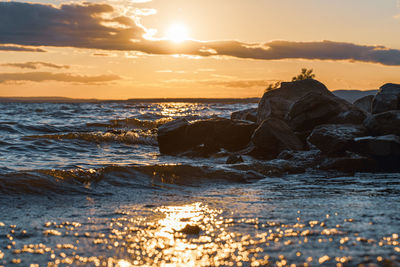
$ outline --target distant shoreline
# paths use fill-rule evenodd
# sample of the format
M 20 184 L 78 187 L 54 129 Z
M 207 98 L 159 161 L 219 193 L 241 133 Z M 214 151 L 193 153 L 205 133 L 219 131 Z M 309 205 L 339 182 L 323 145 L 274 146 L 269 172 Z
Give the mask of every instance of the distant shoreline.
M 147 98 L 127 99 L 123 100 L 93 99 L 79 99 L 63 97 L 0 97 L 0 103 L 109 103 L 113 102 L 122 103 L 169 103 L 173 102 L 180 103 L 228 103 L 234 104 L 237 103 L 258 103 L 261 97 L 245 98 Z M 357 99 L 367 95 L 375 95 L 378 90 L 334 90 L 333 93 L 339 97 L 343 98 L 350 102 L 354 102 Z

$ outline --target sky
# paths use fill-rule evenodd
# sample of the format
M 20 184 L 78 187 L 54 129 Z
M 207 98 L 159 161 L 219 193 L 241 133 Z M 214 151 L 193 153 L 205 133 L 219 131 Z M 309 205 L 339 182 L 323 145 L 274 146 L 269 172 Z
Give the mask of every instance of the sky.
M 46 0 L 30 2 L 0 1 L 0 96 L 54 96 L 103 99 L 205 97 L 215 98 L 230 97 L 260 97 L 268 84 L 278 81 L 287 81 L 300 72 L 301 68 L 313 68 L 317 78 L 330 89 L 376 89 L 387 82 L 400 83 L 400 1 L 396 0 L 173 0 L 134 0 L 80 1 Z

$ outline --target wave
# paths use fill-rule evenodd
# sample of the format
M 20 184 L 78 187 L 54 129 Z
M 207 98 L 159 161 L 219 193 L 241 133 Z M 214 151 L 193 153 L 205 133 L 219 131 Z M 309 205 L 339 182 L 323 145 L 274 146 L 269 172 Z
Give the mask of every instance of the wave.
M 111 130 L 113 131 L 101 132 L 90 132 L 88 133 L 84 132 L 80 132 L 61 134 L 55 134 L 35 135 L 27 136 L 23 137 L 23 140 L 41 139 L 62 140 L 80 140 L 97 143 L 114 142 L 128 144 L 139 144 L 156 146 L 157 144 L 156 138 L 152 131 L 141 131 L 139 132 L 135 131 L 131 131 Z
M 124 119 L 112 120 L 106 123 L 87 123 L 86 126 L 90 127 L 94 127 L 115 128 L 134 128 L 147 129 L 151 129 L 156 128 L 172 120 L 172 118 L 167 117 L 169 118 L 161 118 L 153 121 L 151 120 L 141 120 L 134 118 L 128 118 Z
M 263 178 L 263 176 L 254 172 L 240 171 L 226 168 L 218 167 L 183 165 L 175 165 L 125 166 L 110 166 L 98 169 L 91 169 L 85 170 L 81 169 L 71 170 L 42 170 L 19 172 L 11 173 L 0 175 L 0 193 L 8 195 L 15 194 L 49 195 L 50 194 L 64 195 L 79 194 L 104 195 L 113 194 L 120 191 L 114 187 L 149 189 L 160 189 L 160 185 L 164 184 L 183 185 L 198 185 L 204 181 L 208 186 L 211 181 L 219 181 L 240 183 L 247 182 L 250 180 Z

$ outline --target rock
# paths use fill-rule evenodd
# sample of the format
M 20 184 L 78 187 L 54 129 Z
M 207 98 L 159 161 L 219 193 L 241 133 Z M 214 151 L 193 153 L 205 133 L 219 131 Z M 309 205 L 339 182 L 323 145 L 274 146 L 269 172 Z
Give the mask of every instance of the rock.
M 237 151 L 243 149 L 249 144 L 251 137 L 257 126 L 253 123 L 242 121 L 233 121 L 233 120 L 218 118 L 220 119 L 213 119 L 194 122 L 187 127 L 186 136 L 186 140 L 192 147 L 200 145 L 204 145 L 206 148 L 218 150 L 218 149 L 223 148 L 232 151 Z
M 272 116 L 277 118 L 284 119 L 290 108 L 292 104 L 309 93 L 312 92 L 330 96 L 334 96 L 323 84 L 316 80 L 312 79 L 305 80 L 292 82 L 282 82 L 280 88 L 266 92 L 263 96 L 259 103 L 257 111 L 257 123 L 261 124 L 261 122 L 268 118 Z
M 167 154 L 171 154 L 178 153 L 184 151 L 189 148 L 188 144 L 182 141 L 186 138 L 186 130 L 189 125 L 189 123 L 186 119 L 182 118 L 183 119 L 178 119 L 167 123 L 159 127 L 157 137 L 160 153 Z
M 355 138 L 366 135 L 366 129 L 361 126 L 346 124 L 331 124 L 329 125 L 321 125 L 315 128 L 312 132 L 308 138 L 308 142 L 317 147 L 321 151 L 326 154 L 339 154 L 345 152 L 353 143 Z
M 312 130 L 316 126 L 328 123 L 341 113 L 347 111 L 351 110 L 351 105 L 344 100 L 334 97 L 312 92 L 304 96 L 292 105 L 288 114 L 286 118 L 292 128 L 296 131 L 301 131 Z
M 386 135 L 382 136 L 377 136 L 379 137 L 370 136 L 355 138 L 354 141 L 354 147 L 356 151 L 367 155 L 381 157 L 396 157 L 400 156 L 400 137 L 396 135 Z M 400 162 L 397 163 L 400 165 Z
M 372 112 L 373 114 L 380 113 L 392 110 L 399 110 L 400 108 L 400 84 L 395 84 L 389 83 L 382 86 L 375 97 L 374 98 L 372 102 Z
M 372 103 L 375 96 L 373 95 L 369 95 L 364 97 L 363 97 L 359 99 L 354 102 L 354 105 L 363 110 L 370 113 L 372 112 Z
M 194 226 L 187 224 L 184 228 L 179 231 L 180 232 L 187 235 L 199 235 L 201 231 L 201 228 L 198 226 L 194 225 Z
M 367 112 L 361 109 L 357 108 L 358 109 L 353 109 L 339 113 L 336 117 L 331 120 L 331 123 L 340 124 L 359 124 L 361 125 L 367 117 Z
M 324 159 L 319 167 L 322 170 L 332 170 L 344 172 L 360 172 L 373 171 L 377 169 L 377 162 L 373 159 L 369 157 L 357 155 L 358 154 L 350 154 L 342 157 L 328 158 Z
M 291 129 L 283 120 L 276 118 L 269 118 L 264 120 L 261 125 L 257 128 L 252 137 L 252 142 L 256 148 L 255 153 L 267 158 L 273 158 L 277 156 L 282 150 L 302 150 L 304 147 L 304 145 Z
M 229 156 L 226 162 L 226 164 L 233 164 L 240 163 L 244 162 L 242 156 L 233 154 Z
M 248 109 L 234 112 L 231 114 L 231 119 L 234 120 L 246 120 L 254 122 L 258 121 L 257 120 L 257 108 L 252 108 Z
M 384 135 L 393 134 L 400 135 L 400 110 L 396 111 L 389 111 L 381 113 L 371 115 L 364 121 L 364 125 L 372 135 Z
M 158 130 L 158 142 L 161 153 L 168 154 L 175 154 L 184 152 L 193 151 L 195 155 L 208 156 L 222 148 L 232 151 L 237 151 L 243 149 L 249 144 L 252 135 L 256 128 L 256 124 L 245 121 L 235 121 L 227 119 L 218 118 L 216 119 L 212 119 L 190 123 L 185 119 L 180 119 L 160 126 Z

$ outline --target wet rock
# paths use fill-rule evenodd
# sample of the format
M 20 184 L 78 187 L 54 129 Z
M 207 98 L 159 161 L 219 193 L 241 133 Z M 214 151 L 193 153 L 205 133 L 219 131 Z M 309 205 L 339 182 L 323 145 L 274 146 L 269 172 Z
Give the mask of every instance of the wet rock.
M 255 147 L 255 154 L 264 157 L 269 158 L 273 158 L 277 156 L 281 151 L 286 150 L 302 150 L 304 147 L 304 145 L 298 137 L 294 133 L 291 129 L 283 120 L 276 118 L 269 118 L 264 120 L 261 125 L 257 128 L 252 137 L 252 142 Z
M 392 157 L 396 157 L 400 156 L 400 137 L 396 135 L 386 135 L 382 136 L 377 136 L 379 137 L 369 136 L 356 138 L 354 139 L 355 145 L 355 149 L 359 152 L 368 155 L 382 157 L 386 157 L 390 156 Z M 400 166 L 400 161 L 399 164 Z
M 315 128 L 312 132 L 308 138 L 308 142 L 310 143 L 326 154 L 339 154 L 345 152 L 353 143 L 355 138 L 366 135 L 366 129 L 362 126 L 358 125 L 344 124 L 330 124 L 328 125 L 321 125 Z
M 322 170 L 332 170 L 344 172 L 358 172 L 373 171 L 377 169 L 377 162 L 373 159 L 369 157 L 365 156 L 361 156 L 357 154 L 352 153 L 342 157 L 328 158 L 324 159 L 319 167 Z
M 372 103 L 375 96 L 373 95 L 369 95 L 364 97 L 363 97 L 359 99 L 354 102 L 354 105 L 363 110 L 370 113 L 372 112 Z
M 187 224 L 184 228 L 179 231 L 180 232 L 184 234 L 191 235 L 199 235 L 201 231 L 201 228 L 198 226 L 194 225 L 194 226 Z
M 389 83 L 382 86 L 375 97 L 374 98 L 372 102 L 372 112 L 373 114 L 380 113 L 392 110 L 399 110 L 400 108 L 400 84 L 395 84 Z
M 193 155 L 208 156 L 219 151 L 222 148 L 231 151 L 237 151 L 243 149 L 249 144 L 252 135 L 257 126 L 253 123 L 245 121 L 235 121 L 227 119 L 218 118 L 202 121 L 198 121 L 191 123 L 184 119 L 177 120 L 160 126 L 158 130 L 158 136 L 157 138 L 161 153 L 170 154 L 175 154 L 185 152 L 190 153 L 191 151 Z
M 184 151 L 191 147 L 187 143 L 183 141 L 186 137 L 186 130 L 189 125 L 189 123 L 186 119 L 182 118 L 183 119 L 178 119 L 167 123 L 159 127 L 158 130 L 157 139 L 159 147 L 160 152 L 164 154 L 171 154 L 178 153 Z
M 227 164 L 233 164 L 245 162 L 244 161 L 242 157 L 243 156 L 233 154 L 234 155 L 230 155 L 227 160 L 226 163 Z
M 336 97 L 329 96 L 317 93 L 309 93 L 300 99 L 292 105 L 288 114 L 286 118 L 289 122 L 289 124 L 295 131 L 299 131 L 312 130 L 316 126 L 328 123 L 341 113 L 347 111 L 351 110 L 351 105 L 343 100 Z
M 231 114 L 231 119 L 234 120 L 246 120 L 254 122 L 258 121 L 257 120 L 257 108 L 252 108 L 248 109 L 234 112 Z
M 261 124 L 262 121 L 272 116 L 277 118 L 284 119 L 290 108 L 292 104 L 307 94 L 311 92 L 318 93 L 323 95 L 334 96 L 323 84 L 316 80 L 312 79 L 305 80 L 292 82 L 283 82 L 280 87 L 280 88 L 266 92 L 263 96 L 259 103 L 257 111 L 257 123 Z
M 395 110 L 397 111 L 389 111 L 381 113 L 371 115 L 364 121 L 364 125 L 372 135 L 384 135 L 393 134 L 400 135 L 400 110 Z

